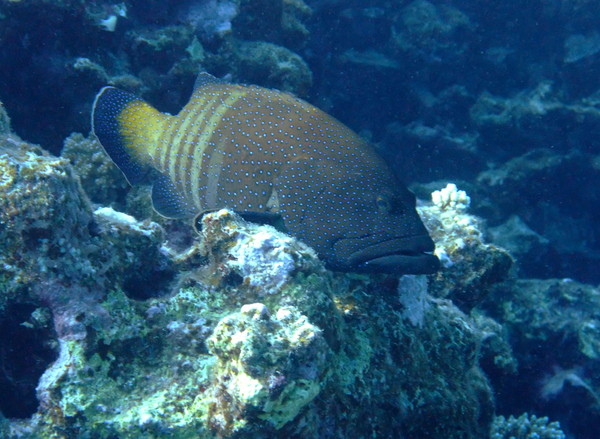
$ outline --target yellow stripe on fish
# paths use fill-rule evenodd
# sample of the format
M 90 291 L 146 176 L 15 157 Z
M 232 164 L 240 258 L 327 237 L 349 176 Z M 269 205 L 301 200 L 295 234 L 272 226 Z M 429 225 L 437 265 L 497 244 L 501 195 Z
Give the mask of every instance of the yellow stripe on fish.
M 152 197 L 154 208 L 166 217 L 190 217 L 211 210 L 227 207 L 255 220 L 281 220 L 286 230 L 313 247 L 331 268 L 340 270 L 406 273 L 430 273 L 438 269 L 439 261 L 430 253 L 434 246 L 415 210 L 415 197 L 399 182 L 369 144 L 340 122 L 308 103 L 284 92 L 257 87 L 225 83 L 207 74 L 200 74 L 193 94 L 187 105 L 175 116 L 161 113 L 132 94 L 110 87 L 103 88 L 96 98 L 92 118 L 93 130 L 106 151 L 132 184 L 149 182 L 153 184 Z

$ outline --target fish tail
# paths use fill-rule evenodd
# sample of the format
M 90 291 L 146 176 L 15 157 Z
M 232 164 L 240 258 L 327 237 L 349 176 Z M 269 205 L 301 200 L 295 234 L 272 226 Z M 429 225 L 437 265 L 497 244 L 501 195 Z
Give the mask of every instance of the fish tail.
M 92 130 L 112 160 L 120 169 L 131 184 L 141 183 L 145 181 L 152 164 L 160 136 L 164 129 L 165 121 L 168 117 L 134 95 L 113 87 L 104 87 L 98 94 L 93 105 L 92 120 Z

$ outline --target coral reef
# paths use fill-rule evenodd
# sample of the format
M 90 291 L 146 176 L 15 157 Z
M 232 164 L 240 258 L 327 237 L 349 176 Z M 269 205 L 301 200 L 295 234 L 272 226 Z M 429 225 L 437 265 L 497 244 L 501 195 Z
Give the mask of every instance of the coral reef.
M 515 419 L 512 415 L 507 419 L 501 416 L 495 418 L 490 437 L 492 439 L 566 439 L 566 435 L 561 431 L 559 423 L 555 422 L 549 422 L 548 417 L 537 417 L 526 413 Z
M 485 146 L 502 142 L 506 147 L 501 151 L 495 151 L 496 154 L 509 154 L 516 155 L 532 149 L 532 144 L 539 148 L 546 147 L 547 138 L 557 138 L 564 135 L 564 127 L 569 126 L 575 127 L 570 135 L 572 139 L 579 135 L 580 131 L 596 125 L 600 114 L 598 106 L 598 97 L 594 95 L 570 102 L 564 102 L 561 98 L 560 93 L 553 81 L 542 81 L 534 87 L 520 91 L 513 96 L 507 97 L 495 96 L 489 93 L 482 93 L 469 111 L 472 122 L 476 124 Z M 553 146 L 558 150 L 567 151 L 571 148 L 570 138 Z M 580 147 L 582 151 L 588 150 L 591 142 L 585 142 Z
M 484 244 L 481 219 L 467 213 L 470 202 L 469 196 L 463 191 L 459 191 L 455 184 L 449 184 L 443 189 L 432 193 L 432 206 L 421 206 L 418 210 L 436 243 L 436 253 L 442 264 L 442 269 L 435 275 L 430 290 L 434 296 L 447 297 L 468 309 L 478 302 L 488 291 L 490 287 L 506 278 L 513 261 L 510 255 L 504 250 L 492 244 Z
M 3 225 L 0 239 L 3 249 L 1 253 L 3 276 L 8 280 L 2 284 L 9 291 L 16 291 L 20 285 L 30 285 L 46 275 L 59 277 L 65 281 L 81 284 L 94 280 L 96 273 L 88 264 L 79 242 L 91 239 L 92 221 L 91 207 L 67 160 L 52 157 L 40 148 L 30 146 L 14 135 L 10 134 L 0 139 L 0 167 L 2 171 L 0 220 Z
M 286 48 L 263 42 L 240 42 L 237 51 L 239 70 L 250 82 L 291 92 L 300 96 L 306 95 L 312 84 L 312 74 L 306 62 L 299 56 Z
M 223 0 L 219 1 L 215 0 L 211 0 L 204 2 L 184 2 L 179 10 L 178 15 L 182 21 L 191 25 L 195 33 L 200 36 L 202 40 L 206 41 L 215 38 L 221 38 L 232 31 L 232 20 L 239 14 L 239 1 L 235 1 Z
M 522 276 L 543 278 L 567 276 L 585 280 L 594 278 L 598 262 L 598 253 L 590 251 L 587 243 L 597 241 L 596 225 L 599 215 L 593 210 L 585 210 L 580 207 L 600 203 L 597 191 L 593 190 L 600 182 L 596 156 L 576 151 L 564 154 L 548 148 L 530 150 L 521 156 L 512 159 L 492 170 L 482 172 L 478 177 L 478 183 L 484 192 L 482 198 L 486 199 L 485 214 L 499 224 L 490 234 L 492 241 L 509 249 L 516 258 Z
M 274 295 L 279 292 L 293 274 L 299 270 L 315 270 L 322 269 L 315 253 L 312 249 L 286 235 L 277 233 L 271 228 L 260 229 L 252 224 L 242 227 L 238 218 L 234 216 L 228 210 L 222 210 L 202 218 L 201 227 L 203 238 L 215 242 L 208 253 L 210 268 L 214 276 L 218 276 L 224 279 L 228 277 L 238 278 L 260 298 L 267 295 Z
M 157 243 L 162 241 L 162 231 L 155 225 L 147 224 L 135 229 L 115 225 L 112 220 L 93 213 L 91 206 L 67 160 L 53 157 L 34 146 L 27 144 L 13 134 L 0 136 L 0 168 L 3 175 L 0 186 L 0 310 L 3 332 L 10 340 L 3 348 L 1 382 L 15 394 L 2 408 L 11 416 L 19 417 L 35 408 L 34 390 L 39 376 L 57 354 L 60 341 L 65 343 L 86 338 L 88 328 L 104 326 L 111 317 L 99 304 L 108 288 L 118 284 L 135 295 L 135 286 L 148 276 L 154 275 L 157 286 L 170 279 L 169 263 L 161 254 Z M 17 349 L 18 343 L 30 343 L 26 350 Z M 22 367 L 29 357 L 35 359 L 34 364 Z
M 594 0 L 507 2 L 418 0 L 405 2 L 348 2 L 340 0 L 189 0 L 179 2 L 122 0 L 0 0 L 0 334 L 0 436 L 5 437 L 311 437 L 486 437 L 493 412 L 490 386 L 494 387 L 497 412 L 507 416 L 526 412 L 547 415 L 577 439 L 595 439 L 600 424 L 599 399 L 597 288 L 600 236 L 598 229 L 600 89 L 599 10 Z M 151 212 L 147 188 L 131 189 L 90 138 L 70 132 L 89 132 L 89 108 L 99 88 L 109 83 L 137 93 L 164 111 L 176 113 L 186 101 L 199 69 L 229 80 L 285 89 L 312 101 L 369 139 L 405 182 L 422 182 L 420 198 L 453 180 L 472 197 L 450 186 L 420 208 L 445 266 L 436 276 L 395 278 L 328 273 L 309 249 L 270 228 L 249 224 L 227 211 L 205 216 L 199 238 L 187 222 L 168 221 Z M 496 418 L 493 435 L 562 436 L 544 418 Z
M 255 437 L 256 432 L 273 437 L 321 438 L 327 431 L 338 437 L 402 434 L 444 438 L 479 438 L 489 429 L 493 411 L 492 392 L 478 365 L 478 347 L 486 336 L 470 318 L 446 300 L 431 298 L 424 282 L 391 282 L 387 276 L 336 274 L 326 271 L 312 249 L 268 226 L 248 223 L 226 209 L 205 215 L 200 222 L 201 235 L 181 251 L 159 225 L 103 207 L 93 210 L 68 161 L 45 154 L 11 134 L 2 139 L 2 213 L 2 303 L 0 322 L 3 332 L 28 343 L 28 350 L 17 356 L 8 345 L 2 354 L 2 383 L 25 382 L 0 408 L 11 420 L 1 422 L 5 438 L 65 437 L 125 438 L 156 437 Z M 68 151 L 94 143 L 75 135 Z M 21 368 L 34 350 L 37 366 Z M 420 310 L 415 309 L 406 297 L 418 297 Z M 82 170 L 91 169 L 85 161 L 76 165 Z M 23 401 L 18 408 L 9 408 L 15 399 Z
M 487 230 L 490 241 L 506 249 L 515 260 L 515 269 L 518 273 L 533 277 L 540 278 L 559 273 L 559 267 L 556 261 L 558 254 L 549 239 L 533 230 L 517 215 L 512 215 L 503 223 L 495 227 L 491 227 Z
M 209 425 L 222 435 L 229 435 L 244 428 L 251 421 L 263 420 L 278 430 L 298 416 L 299 412 L 319 394 L 329 355 L 329 350 L 323 338 L 322 331 L 295 309 L 283 307 L 278 309 L 276 315 L 271 316 L 266 306 L 258 303 L 241 306 L 240 313 L 231 315 L 221 320 L 207 341 L 207 347 L 218 359 L 215 369 L 214 402 L 209 404 Z M 251 417 L 243 414 L 252 412 Z
M 408 124 L 392 122 L 385 127 L 385 132 L 382 136 L 383 151 L 393 163 L 395 169 L 408 181 L 427 181 L 452 178 L 456 181 L 464 180 L 468 181 L 477 177 L 478 173 L 485 169 L 484 156 L 478 152 L 478 135 L 474 133 L 458 133 L 454 127 L 437 124 L 433 125 L 420 121 L 416 121 Z M 448 111 L 456 112 L 470 100 L 467 91 L 462 87 L 456 86 L 440 96 L 428 98 L 432 111 L 436 108 L 454 107 Z M 424 171 L 420 164 L 428 162 L 439 163 L 441 166 L 433 166 Z M 411 156 L 411 161 L 405 158 Z
M 518 376 L 509 376 L 500 372 L 490 374 L 494 387 L 499 389 L 498 404 L 500 410 L 505 411 L 510 407 L 535 407 L 540 411 L 568 426 L 570 431 L 581 437 L 588 437 L 590 429 L 600 421 L 600 413 L 598 409 L 600 383 L 597 378 L 597 362 L 600 357 L 600 334 L 598 329 L 600 320 L 600 295 L 598 289 L 569 279 L 516 279 L 496 286 L 488 297 L 481 304 L 481 308 L 490 316 L 503 324 L 506 331 L 511 334 L 511 343 L 515 357 L 518 362 Z M 567 408 L 574 405 L 579 406 L 578 410 L 572 411 Z
M 309 31 L 305 24 L 306 20 L 310 15 L 312 9 L 302 0 L 278 0 L 274 1 L 256 0 L 240 0 L 240 13 L 233 22 L 234 34 L 239 38 L 250 41 L 263 40 L 296 50 L 304 46 L 309 35 Z
M 79 177 L 82 186 L 92 202 L 104 205 L 117 204 L 123 206 L 125 195 L 129 187 L 121 172 L 112 162 L 99 143 L 93 136 L 85 137 L 78 133 L 74 133 L 65 139 L 64 145 L 61 157 L 68 159 Z
M 403 8 L 393 19 L 391 29 L 393 46 L 396 50 L 420 55 L 429 63 L 438 62 L 443 59 L 460 57 L 466 49 L 470 40 L 457 38 L 457 34 L 463 34 L 472 29 L 473 25 L 469 22 L 469 17 L 461 11 L 449 5 L 437 5 L 426 0 L 415 0 Z
M 517 279 L 496 286 L 494 292 L 483 305 L 491 315 L 503 321 L 520 340 L 531 342 L 539 341 L 560 343 L 555 349 L 560 349 L 564 356 L 574 363 L 584 358 L 595 360 L 600 359 L 600 334 L 595 326 L 600 316 L 598 310 L 600 306 L 600 297 L 598 289 L 569 279 Z
M 400 5 L 367 3 L 347 4 L 334 0 L 312 0 L 309 5 L 300 0 L 225 0 L 169 2 L 158 0 L 149 5 L 134 1 L 0 1 L 2 80 L 2 102 L 10 109 L 14 128 L 23 136 L 58 154 L 68 132 L 87 132 L 89 107 L 98 88 L 109 83 L 143 95 L 161 109 L 174 113 L 186 102 L 196 72 L 205 69 L 218 76 L 287 90 L 310 99 L 377 143 L 381 151 L 406 181 L 462 178 L 491 191 L 477 175 L 486 169 L 503 171 L 503 164 L 534 149 L 549 148 L 569 161 L 572 150 L 580 153 L 588 164 L 596 162 L 598 117 L 600 80 L 589 72 L 599 68 L 597 19 L 598 12 L 590 1 L 548 2 L 536 9 L 510 3 L 486 6 L 481 2 L 449 4 L 433 0 L 416 0 Z M 570 207 L 560 210 L 560 196 L 544 199 L 560 212 L 546 212 L 555 224 L 567 217 L 558 229 L 577 229 L 578 258 L 597 253 L 599 239 L 592 226 L 596 217 L 577 222 Z M 584 264 L 568 264 L 574 254 L 561 246 L 566 237 L 552 229 L 546 249 L 563 256 L 549 264 L 562 275 L 597 284 L 596 260 L 588 257 Z M 508 219 L 480 209 L 504 201 L 491 197 L 478 197 L 473 210 L 496 226 Z M 597 165 L 580 167 L 578 172 L 592 171 L 591 185 L 581 180 L 578 195 L 595 193 Z M 537 234 L 548 235 L 522 213 L 518 216 Z M 548 273 L 526 269 L 523 275 L 548 277 Z M 536 28 L 553 30 L 540 35 L 534 32 Z M 533 183 L 534 173 L 525 179 Z

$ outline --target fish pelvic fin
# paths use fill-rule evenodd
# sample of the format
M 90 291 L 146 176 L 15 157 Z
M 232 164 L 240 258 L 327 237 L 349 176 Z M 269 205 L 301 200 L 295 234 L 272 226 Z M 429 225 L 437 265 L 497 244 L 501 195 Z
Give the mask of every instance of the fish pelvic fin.
M 168 176 L 163 174 L 159 174 L 157 179 L 153 182 L 152 193 L 152 202 L 155 211 L 161 215 L 168 218 L 190 218 L 197 214 L 198 210 L 178 189 Z
M 132 94 L 114 87 L 104 87 L 97 95 L 93 106 L 92 119 L 92 130 L 112 160 L 124 174 L 130 184 L 146 182 L 157 148 L 159 139 L 170 116 L 160 112 L 144 101 Z

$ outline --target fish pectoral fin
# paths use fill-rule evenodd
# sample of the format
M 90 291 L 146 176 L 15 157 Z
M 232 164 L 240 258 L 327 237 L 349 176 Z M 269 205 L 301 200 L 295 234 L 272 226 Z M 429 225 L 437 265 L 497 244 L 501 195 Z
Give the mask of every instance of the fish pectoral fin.
M 244 211 L 240 212 L 237 212 L 243 219 L 247 221 L 265 225 L 269 225 L 273 227 L 282 232 L 287 233 L 287 230 L 284 223 L 283 218 L 280 214 L 276 213 L 268 212 L 263 212 Z
M 183 218 L 193 216 L 197 211 L 192 204 L 188 202 L 184 196 L 178 190 L 169 177 L 163 174 L 159 174 L 158 178 L 154 182 L 152 189 L 152 201 L 154 208 L 159 214 L 168 218 Z

